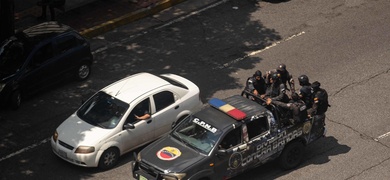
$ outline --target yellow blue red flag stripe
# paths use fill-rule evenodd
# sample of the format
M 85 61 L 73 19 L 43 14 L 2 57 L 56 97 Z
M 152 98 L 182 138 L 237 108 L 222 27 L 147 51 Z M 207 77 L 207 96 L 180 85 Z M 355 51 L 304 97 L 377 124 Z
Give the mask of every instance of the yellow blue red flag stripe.
M 236 120 L 241 120 L 245 118 L 246 116 L 246 114 L 240 110 L 221 100 L 217 98 L 213 98 L 209 100 L 209 104 L 213 107 L 217 108 L 218 109 L 232 117 Z

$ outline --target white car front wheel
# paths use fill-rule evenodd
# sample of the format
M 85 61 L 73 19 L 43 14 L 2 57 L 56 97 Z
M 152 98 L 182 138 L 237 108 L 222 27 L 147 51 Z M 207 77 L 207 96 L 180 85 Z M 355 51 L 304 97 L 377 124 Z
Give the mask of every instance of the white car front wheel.
M 119 151 L 115 148 L 112 147 L 104 151 L 100 158 L 99 163 L 99 168 L 104 169 L 109 169 L 113 167 L 117 164 L 119 157 Z

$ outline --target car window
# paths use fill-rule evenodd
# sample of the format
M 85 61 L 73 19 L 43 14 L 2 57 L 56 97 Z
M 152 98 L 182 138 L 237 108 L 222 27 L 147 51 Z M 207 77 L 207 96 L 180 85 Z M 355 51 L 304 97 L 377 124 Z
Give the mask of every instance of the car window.
M 64 53 L 69 50 L 73 48 L 78 46 L 78 42 L 76 38 L 77 37 L 72 36 L 68 35 L 70 36 L 67 36 L 60 38 L 56 40 L 58 53 Z
M 147 113 L 150 113 L 150 102 L 149 98 L 147 98 L 135 106 L 133 110 L 130 113 L 126 120 L 126 123 L 130 123 L 133 124 L 137 122 L 139 120 L 137 119 L 136 119 L 135 115 L 140 116 L 142 116 Z
M 221 142 L 219 146 L 220 149 L 228 149 L 232 147 L 236 146 L 240 144 L 242 139 L 241 136 L 242 138 L 241 128 L 235 128 L 227 134 Z
M 1 72 L 7 75 L 13 74 L 21 68 L 25 61 L 24 54 L 24 47 L 22 43 L 17 41 L 11 41 L 7 42 L 1 47 L 0 52 L 0 72 Z
M 188 90 L 189 88 L 180 82 L 176 80 L 163 76 L 160 75 L 159 77 L 167 81 L 171 84 L 178 87 L 183 88 Z
M 50 43 L 43 46 L 37 50 L 33 57 L 32 63 L 29 65 L 35 66 L 40 65 L 44 63 L 49 59 L 53 57 L 52 44 Z
M 246 124 L 247 128 L 248 135 L 249 139 L 250 140 L 255 137 L 269 130 L 267 117 L 263 116 L 265 117 L 260 117 L 256 119 L 254 119 Z
M 174 95 L 172 92 L 168 91 L 165 91 L 158 93 L 154 95 L 153 96 L 156 106 L 156 112 L 159 111 L 172 104 L 175 102 Z
M 107 129 L 111 129 L 117 126 L 124 113 L 125 113 L 129 106 L 128 104 L 107 94 L 103 92 L 99 92 L 96 94 L 80 107 L 80 108 L 77 112 L 78 117 L 88 123 L 92 125 Z

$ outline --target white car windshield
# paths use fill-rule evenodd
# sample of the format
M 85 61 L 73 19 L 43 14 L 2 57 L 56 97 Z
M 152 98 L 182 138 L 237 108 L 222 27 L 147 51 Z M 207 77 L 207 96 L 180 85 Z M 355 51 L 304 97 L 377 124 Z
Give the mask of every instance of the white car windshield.
M 85 103 L 82 106 L 78 111 L 77 114 L 79 118 L 92 125 L 107 129 L 111 129 L 116 127 L 123 115 L 129 107 L 128 104 L 113 97 L 103 92 L 98 92 Z
M 221 131 L 217 129 L 208 123 L 203 121 L 196 117 L 192 116 L 188 116 L 183 122 L 179 124 L 179 126 L 172 131 L 171 135 L 186 145 L 202 153 L 207 154 L 213 149 L 221 135 Z

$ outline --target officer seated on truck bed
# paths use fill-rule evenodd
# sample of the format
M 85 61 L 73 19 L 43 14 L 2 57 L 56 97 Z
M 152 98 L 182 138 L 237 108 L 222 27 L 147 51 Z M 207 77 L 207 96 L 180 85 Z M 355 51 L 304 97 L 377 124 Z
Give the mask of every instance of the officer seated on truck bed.
M 271 103 L 284 109 L 287 114 L 286 118 L 288 118 L 289 123 L 292 124 L 300 123 L 304 122 L 307 118 L 307 110 L 304 102 L 302 101 L 297 93 L 293 93 L 291 97 L 292 97 L 290 101 L 291 102 L 286 103 L 279 101 L 272 100 L 271 98 L 267 98 L 266 100 L 266 104 L 268 105 L 272 104 Z

